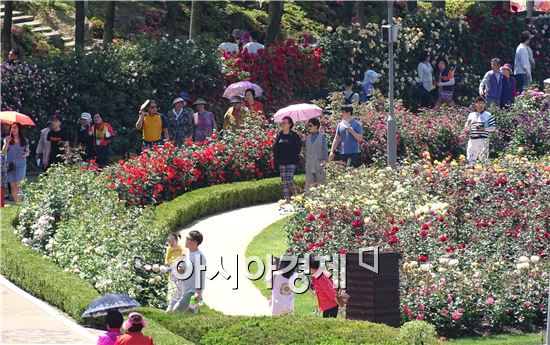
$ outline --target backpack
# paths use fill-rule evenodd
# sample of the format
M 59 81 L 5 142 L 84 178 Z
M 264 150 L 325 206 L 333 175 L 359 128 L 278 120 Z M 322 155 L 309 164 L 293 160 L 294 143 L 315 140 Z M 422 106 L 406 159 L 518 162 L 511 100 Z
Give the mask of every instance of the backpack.
M 356 92 L 352 92 L 349 97 L 346 97 L 345 93 L 346 92 L 342 91 L 342 95 L 343 95 L 345 100 L 345 104 L 352 104 L 352 98 L 356 95 L 360 98 L 358 94 Z M 360 103 L 360 99 L 359 101 L 358 103 Z

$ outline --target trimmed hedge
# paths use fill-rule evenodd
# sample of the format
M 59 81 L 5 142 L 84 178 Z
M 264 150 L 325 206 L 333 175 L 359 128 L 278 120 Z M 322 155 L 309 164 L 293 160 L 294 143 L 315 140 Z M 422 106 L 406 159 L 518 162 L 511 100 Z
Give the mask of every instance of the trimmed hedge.
M 200 344 L 210 345 L 219 344 L 324 344 L 373 344 L 399 345 L 399 330 L 385 325 L 366 322 L 341 319 L 332 319 L 328 320 L 316 318 L 291 316 L 279 317 L 250 317 L 230 316 L 221 314 L 193 315 L 167 314 L 157 309 L 147 308 L 141 308 L 149 320 L 155 320 L 172 332 L 178 334 L 184 334 L 190 341 Z
M 14 235 L 13 230 L 16 220 L 18 208 L 14 205 L 0 210 L 1 225 L 0 258 L 1 263 L 0 273 L 13 283 L 29 293 L 62 310 L 79 323 L 85 323 L 81 316 L 93 299 L 101 295 L 88 283 L 75 274 L 66 272 L 52 262 L 43 257 L 37 252 L 21 244 L 20 239 Z M 157 344 L 175 345 L 190 344 L 187 340 L 167 330 L 152 319 L 145 333 L 153 337 Z

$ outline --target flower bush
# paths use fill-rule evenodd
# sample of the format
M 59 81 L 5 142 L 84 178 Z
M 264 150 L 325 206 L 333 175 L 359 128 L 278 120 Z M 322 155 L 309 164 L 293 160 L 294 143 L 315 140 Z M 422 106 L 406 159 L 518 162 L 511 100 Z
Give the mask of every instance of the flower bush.
M 309 48 L 306 43 L 302 46 L 291 40 L 283 42 L 276 42 L 257 54 L 250 54 L 246 51 L 241 51 L 237 54 L 231 54 L 224 52 L 222 56 L 226 85 L 238 80 L 249 80 L 258 84 L 262 87 L 270 108 L 275 111 L 280 108 L 307 96 L 312 90 L 316 88 L 319 80 L 323 73 L 321 65 L 321 50 L 317 48 Z
M 48 170 L 48 174 L 42 175 L 35 181 L 25 187 L 25 198 L 21 205 L 16 233 L 24 244 L 38 251 L 67 271 L 73 272 L 92 284 L 100 293 L 121 292 L 128 293 L 146 305 L 162 306 L 165 302 L 166 276 L 159 268 L 155 271 L 139 269 L 146 263 L 162 262 L 164 251 L 164 233 L 154 228 L 154 219 L 151 210 L 136 207 L 127 208 L 114 191 L 109 190 L 104 179 L 91 170 L 55 165 Z
M 463 157 L 458 160 L 432 161 L 428 152 L 423 161 L 401 166 L 397 170 L 368 168 L 330 172 L 328 186 L 314 189 L 308 197 L 297 197 L 294 201 L 295 212 L 286 228 L 291 253 L 317 253 L 328 254 L 352 252 L 366 246 L 379 246 L 382 250 L 397 251 L 402 255 L 401 280 L 402 320 L 425 320 L 435 325 L 440 333 L 449 336 L 498 331 L 510 326 L 526 330 L 541 324 L 547 307 L 545 287 L 548 279 L 550 234 L 550 164 L 548 157 L 537 160 L 507 155 L 484 166 L 465 164 Z
M 271 150 L 276 135 L 273 129 L 266 131 L 255 122 L 258 119 L 250 119 L 247 123 L 250 129 L 233 131 L 226 131 L 222 137 L 213 136 L 203 143 L 195 143 L 188 141 L 182 148 L 176 148 L 168 143 L 163 146 L 157 146 L 125 161 L 120 161 L 118 165 L 112 167 L 105 172 L 111 180 L 109 188 L 113 189 L 130 204 L 156 204 L 166 200 L 170 200 L 186 191 L 209 185 L 269 177 L 274 173 Z

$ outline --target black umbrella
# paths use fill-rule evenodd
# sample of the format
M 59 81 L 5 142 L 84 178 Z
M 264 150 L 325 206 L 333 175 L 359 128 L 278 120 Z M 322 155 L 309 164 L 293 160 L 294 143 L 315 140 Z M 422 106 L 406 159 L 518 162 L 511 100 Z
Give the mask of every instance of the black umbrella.
M 89 305 L 87 309 L 82 315 L 83 318 L 88 317 L 96 317 L 103 316 L 107 315 L 108 311 L 113 310 L 117 310 L 122 313 L 134 310 L 141 306 L 137 301 L 133 299 L 129 296 L 125 294 L 107 294 L 97 298 Z

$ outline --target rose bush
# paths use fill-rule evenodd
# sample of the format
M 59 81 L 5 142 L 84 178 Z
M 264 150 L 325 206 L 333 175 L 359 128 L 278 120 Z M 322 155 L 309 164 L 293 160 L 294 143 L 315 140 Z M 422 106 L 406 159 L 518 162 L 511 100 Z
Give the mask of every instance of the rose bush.
M 378 246 L 383 250 L 397 251 L 402 255 L 401 280 L 402 320 L 425 320 L 436 325 L 441 335 L 452 336 L 501 330 L 508 326 L 527 330 L 541 324 L 547 307 L 545 287 L 548 279 L 550 234 L 550 161 L 548 156 L 539 160 L 507 155 L 484 166 L 466 164 L 463 157 L 458 160 L 433 161 L 426 151 L 424 160 L 399 167 L 395 171 L 387 169 L 363 168 L 344 172 L 331 170 L 328 186 L 314 189 L 308 197 L 297 197 L 294 201 L 295 212 L 286 228 L 290 251 L 294 253 L 316 253 L 327 254 L 353 252 L 363 247 Z
M 101 293 L 118 292 L 128 293 L 145 305 L 161 306 L 165 303 L 166 277 L 160 269 L 155 271 L 138 269 L 145 263 L 164 262 L 164 232 L 154 228 L 154 217 L 151 210 L 135 207 L 127 208 L 114 191 L 107 188 L 107 181 L 92 170 L 84 170 L 75 166 L 69 167 L 55 165 L 31 184 L 25 186 L 25 198 L 21 205 L 16 233 L 24 244 L 38 251 L 67 271 L 73 272 L 89 282 Z

